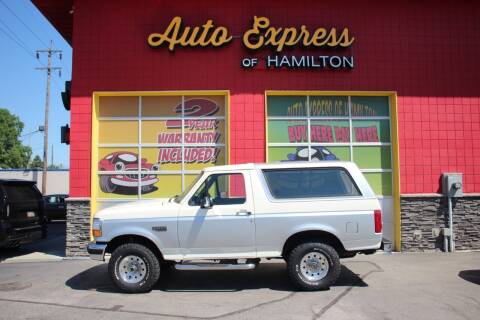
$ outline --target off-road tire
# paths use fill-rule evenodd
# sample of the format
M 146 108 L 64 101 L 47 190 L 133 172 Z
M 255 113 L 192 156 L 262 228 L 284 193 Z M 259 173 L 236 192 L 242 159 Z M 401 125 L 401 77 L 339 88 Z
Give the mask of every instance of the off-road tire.
M 336 250 L 329 245 L 319 242 L 312 243 L 303 243 L 293 248 L 288 255 L 287 262 L 288 273 L 291 281 L 294 286 L 301 290 L 311 291 L 327 289 L 337 281 L 341 271 L 341 266 L 339 256 Z M 322 254 L 328 260 L 328 272 L 325 277 L 317 281 L 311 281 L 304 276 L 300 270 L 301 260 L 306 254 L 311 252 L 317 252 Z
M 108 267 L 108 270 L 112 280 L 117 287 L 123 291 L 130 293 L 138 293 L 150 291 L 157 282 L 160 276 L 160 272 L 161 270 L 159 261 L 155 254 L 147 247 L 143 245 L 135 243 L 128 243 L 120 246 L 115 249 L 111 256 Z M 137 283 L 130 283 L 123 281 L 119 274 L 119 265 L 123 258 L 130 255 L 133 255 L 141 258 L 145 262 L 146 270 L 146 275 L 142 281 Z

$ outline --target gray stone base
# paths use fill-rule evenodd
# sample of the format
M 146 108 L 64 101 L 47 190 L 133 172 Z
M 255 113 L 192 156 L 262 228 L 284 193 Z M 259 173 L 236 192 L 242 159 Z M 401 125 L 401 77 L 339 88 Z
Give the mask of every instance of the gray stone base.
M 86 246 L 90 240 L 90 199 L 86 198 L 67 198 L 67 210 L 66 233 L 66 257 L 74 257 L 87 256 Z
M 436 196 L 401 196 L 401 246 L 402 251 L 443 251 L 444 245 L 444 238 L 442 232 L 442 228 L 448 227 L 448 202 L 446 197 Z M 454 198 L 452 202 L 453 212 L 453 227 L 456 250 L 480 250 L 480 196 L 467 196 L 459 198 Z

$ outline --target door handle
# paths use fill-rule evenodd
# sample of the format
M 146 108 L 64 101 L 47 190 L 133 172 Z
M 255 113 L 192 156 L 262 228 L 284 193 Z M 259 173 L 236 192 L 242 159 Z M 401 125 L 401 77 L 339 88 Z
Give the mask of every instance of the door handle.
M 245 209 L 241 209 L 243 210 L 239 210 L 236 214 L 236 215 L 241 216 L 248 216 L 252 214 L 252 212 Z

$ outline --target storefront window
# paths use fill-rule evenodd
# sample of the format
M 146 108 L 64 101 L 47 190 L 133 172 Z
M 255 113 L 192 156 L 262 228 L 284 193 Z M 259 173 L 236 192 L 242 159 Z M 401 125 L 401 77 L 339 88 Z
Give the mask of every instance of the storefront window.
M 380 96 L 332 96 L 310 95 L 303 96 L 269 95 L 267 99 L 267 143 L 268 161 L 308 161 L 335 160 L 354 161 L 364 173 L 376 193 L 380 196 L 390 196 L 392 192 L 392 172 L 389 97 Z
M 308 143 L 308 138 L 307 121 L 301 120 L 268 120 L 268 141 L 272 143 Z M 286 131 L 285 128 L 289 128 Z
M 349 117 L 348 97 L 342 96 L 309 96 L 309 113 L 311 117 Z
M 185 188 L 205 166 L 226 164 L 226 137 L 227 129 L 225 113 L 226 101 L 225 95 L 185 96 L 179 95 L 165 96 L 156 96 L 100 97 L 98 109 L 98 183 L 97 198 L 99 202 L 105 201 L 128 200 L 142 198 L 155 198 L 170 197 L 182 192 Z
M 389 120 L 360 120 L 352 120 L 352 133 L 354 138 L 354 142 L 390 142 L 390 125 Z
M 309 140 L 313 143 L 350 143 L 350 135 L 349 120 L 310 120 L 310 133 L 311 139 Z
M 100 105 L 98 117 L 138 117 L 138 98 L 133 96 L 124 97 L 124 96 L 118 97 L 99 97 L 99 103 Z
M 389 110 L 389 98 L 385 96 L 351 96 L 351 117 L 387 117 L 390 115 Z
M 267 110 L 269 117 L 303 117 L 307 116 L 307 101 L 305 96 L 269 96 L 268 99 L 268 104 L 269 108 Z
M 110 120 L 104 120 L 99 127 L 99 143 L 108 144 L 118 143 L 121 144 L 138 144 L 138 121 Z

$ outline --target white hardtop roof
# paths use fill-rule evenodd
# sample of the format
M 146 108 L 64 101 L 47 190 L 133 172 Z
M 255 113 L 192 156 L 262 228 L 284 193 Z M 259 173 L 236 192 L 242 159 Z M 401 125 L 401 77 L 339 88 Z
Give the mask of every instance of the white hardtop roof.
M 289 168 L 301 168 L 310 167 L 314 168 L 331 167 L 345 167 L 356 166 L 353 162 L 343 161 L 335 161 L 323 160 L 315 162 L 301 161 L 291 161 L 268 163 L 253 163 L 239 164 L 229 165 L 215 166 L 209 167 L 202 169 L 206 172 L 225 171 L 243 170 L 264 169 Z

